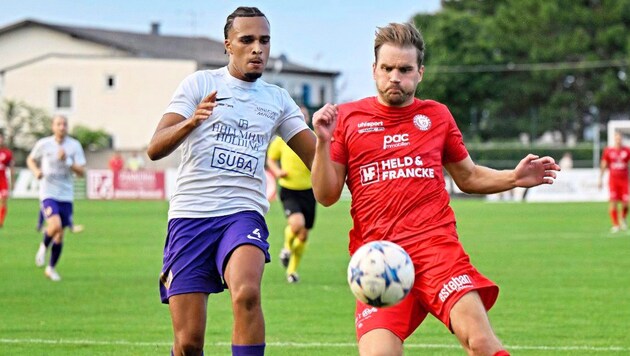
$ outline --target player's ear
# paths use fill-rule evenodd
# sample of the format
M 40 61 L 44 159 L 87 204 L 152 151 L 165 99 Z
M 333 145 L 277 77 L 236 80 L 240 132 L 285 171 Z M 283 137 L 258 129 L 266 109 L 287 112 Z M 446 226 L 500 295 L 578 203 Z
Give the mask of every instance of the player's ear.
M 232 53 L 231 48 L 231 44 L 229 39 L 225 39 L 224 42 L 224 46 L 225 50 L 223 51 L 227 54 L 231 54 Z

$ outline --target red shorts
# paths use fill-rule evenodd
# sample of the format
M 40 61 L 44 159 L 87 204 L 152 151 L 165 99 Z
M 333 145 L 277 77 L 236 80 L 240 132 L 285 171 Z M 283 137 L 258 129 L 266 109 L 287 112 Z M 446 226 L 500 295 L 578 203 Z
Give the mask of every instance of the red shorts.
M 613 180 L 615 179 L 609 181 L 609 200 L 613 201 L 617 201 L 628 202 L 629 198 L 628 194 L 629 190 L 628 184 L 629 186 L 628 180 Z
M 409 245 L 402 245 L 413 259 L 416 276 L 414 285 L 410 293 L 403 301 L 396 305 L 384 308 L 376 308 L 357 301 L 355 323 L 358 340 L 366 333 L 375 329 L 386 329 L 391 331 L 403 341 L 415 331 L 429 313 L 433 315 L 450 329 L 450 312 L 453 306 L 462 296 L 471 291 L 477 291 L 487 311 L 493 306 L 498 296 L 499 287 L 485 277 L 473 267 L 456 235 L 441 235 L 428 238 Z
M 8 183 L 6 178 L 1 175 L 0 176 L 0 198 L 6 198 L 9 196 Z

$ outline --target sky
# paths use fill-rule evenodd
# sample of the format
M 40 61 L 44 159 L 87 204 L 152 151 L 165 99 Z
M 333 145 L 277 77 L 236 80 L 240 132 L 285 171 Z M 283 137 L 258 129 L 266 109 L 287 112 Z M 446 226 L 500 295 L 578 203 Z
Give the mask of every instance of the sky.
M 434 13 L 440 9 L 440 0 L 398 0 L 393 2 L 366 0 L 252 0 L 237 1 L 217 0 L 109 0 L 0 0 L 0 28 L 27 18 L 55 24 L 137 32 L 149 32 L 151 22 L 160 22 L 160 33 L 167 35 L 202 36 L 222 41 L 225 19 L 237 6 L 255 6 L 265 13 L 271 24 L 271 56 L 283 54 L 292 62 L 328 71 L 337 71 L 341 73 L 337 80 L 338 101 L 354 100 L 377 94 L 370 74 L 373 61 L 373 41 L 376 28 L 392 22 L 406 22 L 418 13 Z

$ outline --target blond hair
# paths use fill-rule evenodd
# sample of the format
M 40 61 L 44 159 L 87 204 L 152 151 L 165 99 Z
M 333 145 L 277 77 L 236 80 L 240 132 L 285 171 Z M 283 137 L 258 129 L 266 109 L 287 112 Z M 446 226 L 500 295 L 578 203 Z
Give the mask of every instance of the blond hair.
M 418 67 L 422 66 L 424 57 L 425 45 L 422 35 L 419 30 L 409 23 L 391 23 L 384 27 L 377 27 L 376 35 L 374 45 L 375 61 L 378 61 L 378 53 L 382 45 L 388 43 L 400 47 L 405 47 L 412 46 L 416 48 L 417 56 L 417 61 Z

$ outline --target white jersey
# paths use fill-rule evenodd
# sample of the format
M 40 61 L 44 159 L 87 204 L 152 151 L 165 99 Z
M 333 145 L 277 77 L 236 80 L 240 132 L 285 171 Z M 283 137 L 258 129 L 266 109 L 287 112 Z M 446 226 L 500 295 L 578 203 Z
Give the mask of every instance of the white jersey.
M 38 140 L 29 155 L 39 163 L 43 176 L 39 183 L 39 190 L 40 200 L 48 199 L 52 199 L 63 202 L 72 202 L 74 197 L 73 180 L 73 173 L 70 167 L 73 163 L 84 166 L 86 163 L 84 152 L 79 141 L 66 135 L 62 143 L 58 143 L 53 135 Z M 66 160 L 59 160 L 58 155 L 61 148 L 65 151 Z
M 175 189 L 170 201 L 169 218 L 200 218 L 230 215 L 241 211 L 252 210 L 265 215 L 269 207 L 265 192 L 266 182 L 264 171 L 266 151 L 272 137 L 277 134 L 287 141 L 299 132 L 308 128 L 298 107 L 286 90 L 259 79 L 253 82 L 242 81 L 230 75 L 226 67 L 215 70 L 198 71 L 188 76 L 178 87 L 165 113 L 176 113 L 188 119 L 192 116 L 198 104 L 213 90 L 217 90 L 217 104 L 211 116 L 191 133 L 181 144 L 182 158 L 178 171 Z

